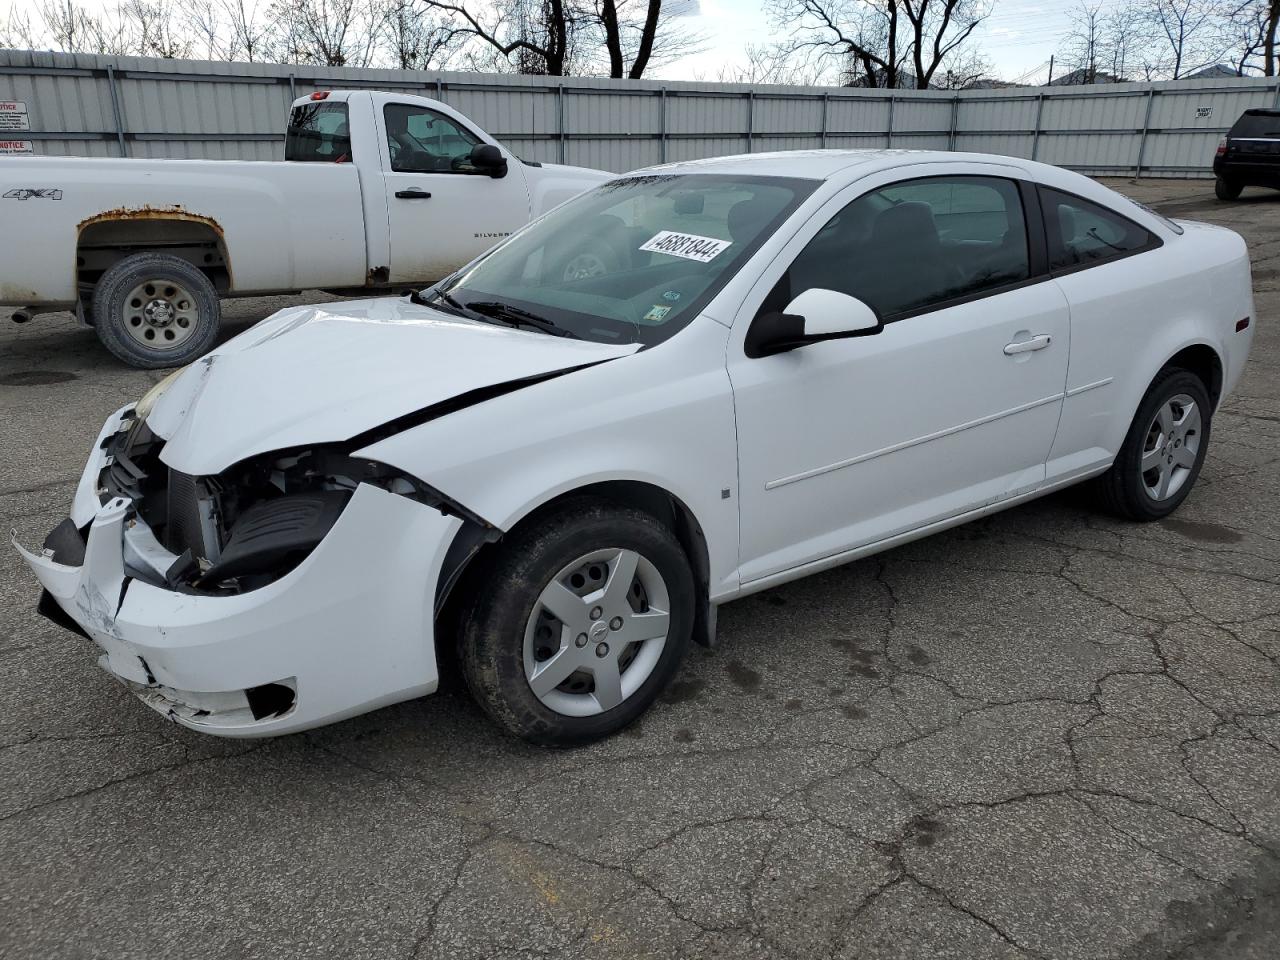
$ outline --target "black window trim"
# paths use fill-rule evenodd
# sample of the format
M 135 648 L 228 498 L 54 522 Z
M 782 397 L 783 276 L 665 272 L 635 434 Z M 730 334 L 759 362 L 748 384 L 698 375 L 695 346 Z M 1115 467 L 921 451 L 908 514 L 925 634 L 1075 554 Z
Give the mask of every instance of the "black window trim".
M 979 179 L 1008 181 L 1015 186 L 1022 207 L 1024 227 L 1027 237 L 1029 276 L 1023 279 L 928 304 L 911 310 L 888 314 L 883 314 L 867 303 L 883 326 L 1031 286 L 1052 279 L 1048 269 L 1047 238 L 1044 221 L 1037 195 L 1038 184 L 1015 176 L 985 173 L 964 173 L 960 174 L 937 174 L 920 177 L 912 177 L 883 185 L 856 197 L 852 203 L 871 193 L 905 184 L 931 180 Z M 751 320 L 753 324 L 764 311 L 768 296 Z M 789 264 L 783 276 L 791 269 Z
M 419 171 L 397 170 L 394 166 L 394 160 L 390 154 L 390 145 L 389 128 L 386 115 L 388 109 L 394 106 L 412 108 L 420 112 L 428 113 L 450 123 L 473 138 L 475 142 L 472 146 L 489 143 L 467 124 L 456 119 L 432 107 L 428 107 L 404 101 L 388 101 L 383 104 L 382 118 L 383 138 L 387 143 L 389 172 L 394 173 L 418 175 L 447 175 L 476 176 L 478 171 L 466 170 L 443 170 Z M 488 171 L 480 171 L 486 175 Z
M 1160 248 L 1164 245 L 1164 241 L 1154 230 L 1119 212 L 1110 206 L 1061 188 L 1047 184 L 1037 183 L 1035 189 L 1038 197 L 1045 241 L 1047 250 L 1048 233 L 1053 217 L 1046 212 L 1046 191 L 1052 191 L 1101 209 L 1115 217 L 1145 232 L 1149 237 L 1148 243 L 1129 251 L 1115 252 L 1109 256 L 1083 263 L 1057 268 L 1046 265 L 1050 276 L 1056 278 L 1110 264 Z

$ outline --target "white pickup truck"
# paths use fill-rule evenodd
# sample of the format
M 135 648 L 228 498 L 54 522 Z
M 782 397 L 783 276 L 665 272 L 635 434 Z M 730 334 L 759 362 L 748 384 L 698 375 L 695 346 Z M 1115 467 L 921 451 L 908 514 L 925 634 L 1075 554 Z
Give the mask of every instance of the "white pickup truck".
M 115 356 L 137 367 L 175 367 L 208 352 L 218 336 L 219 298 L 318 289 L 339 292 L 399 289 L 442 279 L 545 210 L 613 176 L 597 170 L 521 161 L 460 113 L 437 101 L 393 92 L 323 91 L 293 102 L 288 123 L 284 162 L 25 157 L 0 161 L 0 301 L 20 323 L 41 312 L 74 309 Z M 588 241 L 566 261 L 565 270 L 590 270 L 591 247 Z

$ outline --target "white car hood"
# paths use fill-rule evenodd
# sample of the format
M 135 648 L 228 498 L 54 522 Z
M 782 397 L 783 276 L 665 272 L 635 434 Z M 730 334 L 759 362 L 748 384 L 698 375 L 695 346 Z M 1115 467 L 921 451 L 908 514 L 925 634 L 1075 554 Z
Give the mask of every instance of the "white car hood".
M 162 395 L 146 419 L 153 432 L 167 441 L 160 457 L 168 466 L 188 474 L 210 475 L 253 455 L 307 444 L 343 441 L 400 417 L 475 390 L 628 355 L 638 350 L 638 344 L 599 344 L 460 318 L 395 297 L 286 309 L 237 336 L 184 371 Z

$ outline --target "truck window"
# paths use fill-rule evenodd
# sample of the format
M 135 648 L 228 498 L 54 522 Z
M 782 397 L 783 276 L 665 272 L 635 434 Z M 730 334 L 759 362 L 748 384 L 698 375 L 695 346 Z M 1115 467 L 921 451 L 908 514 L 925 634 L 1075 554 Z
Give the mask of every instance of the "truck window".
M 432 110 L 414 105 L 392 103 L 383 108 L 392 170 L 398 172 L 448 172 L 471 173 L 474 169 L 469 162 L 470 150 L 480 141 L 475 135 L 450 119 Z
M 296 107 L 292 110 L 286 134 L 285 160 L 299 162 L 350 162 L 352 158 L 347 104 L 343 102 L 315 102 Z

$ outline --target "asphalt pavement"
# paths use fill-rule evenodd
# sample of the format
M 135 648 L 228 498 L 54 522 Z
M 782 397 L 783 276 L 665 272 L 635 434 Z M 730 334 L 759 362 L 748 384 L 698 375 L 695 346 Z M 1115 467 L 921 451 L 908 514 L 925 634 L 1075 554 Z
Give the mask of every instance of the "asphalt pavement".
M 1238 204 L 1215 202 L 1210 181 L 1111 181 L 1166 214 L 1228 225 L 1248 238 L 1253 256 L 1258 330 L 1245 379 L 1215 418 L 1212 445 L 1195 492 L 1172 519 L 1140 527 L 1107 517 L 1070 491 L 722 608 L 719 650 L 694 649 L 677 684 L 639 724 L 609 741 L 573 751 L 540 750 L 503 737 L 457 689 L 305 734 L 263 742 L 227 742 L 172 726 L 106 677 L 88 643 L 35 616 L 36 584 L 7 543 L 0 548 L 0 956 L 19 958 L 589 958 L 1013 958 L 1273 960 L 1280 952 L 1280 340 L 1280 192 L 1248 191 Z M 0 523 L 34 544 L 63 516 L 90 442 L 104 417 L 160 377 L 123 367 L 66 315 L 0 327 Z M 302 297 L 229 303 L 230 333 Z

